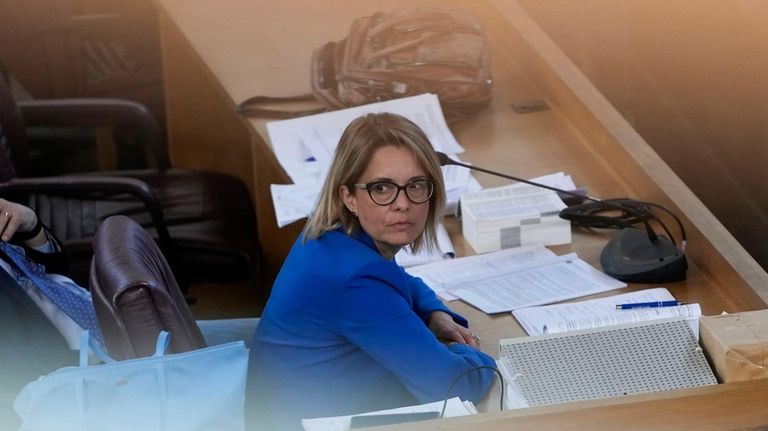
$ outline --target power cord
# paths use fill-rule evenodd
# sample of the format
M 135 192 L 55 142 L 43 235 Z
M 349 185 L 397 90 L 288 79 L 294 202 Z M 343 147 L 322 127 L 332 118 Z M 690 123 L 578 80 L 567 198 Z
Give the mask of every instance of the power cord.
M 474 367 L 464 372 L 459 375 L 453 380 L 445 394 L 442 409 L 439 418 L 443 418 L 451 391 L 457 382 L 469 374 L 473 372 L 479 371 L 484 369 L 488 369 L 494 371 L 499 378 L 501 386 L 500 401 L 500 410 L 504 410 L 504 404 L 505 384 L 504 379 L 500 371 L 496 367 L 490 366 L 484 365 L 486 366 L 480 366 Z
M 599 229 L 620 229 L 630 227 L 639 224 L 646 224 L 651 221 L 659 225 L 673 244 L 684 252 L 687 240 L 684 227 L 679 217 L 667 208 L 655 203 L 639 201 L 627 198 L 615 198 L 598 201 L 591 201 L 567 207 L 559 213 L 561 218 L 571 221 L 574 226 Z M 653 207 L 662 210 L 674 219 L 680 231 L 681 237 L 681 243 L 677 243 L 674 236 L 664 222 L 653 212 Z M 603 215 L 606 213 L 614 213 L 611 215 Z

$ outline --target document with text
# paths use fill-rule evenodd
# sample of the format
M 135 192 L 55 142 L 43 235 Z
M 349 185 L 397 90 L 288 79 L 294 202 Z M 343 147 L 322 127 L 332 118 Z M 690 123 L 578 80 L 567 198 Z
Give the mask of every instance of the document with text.
M 456 258 L 449 261 L 443 261 L 406 268 L 407 272 L 420 278 L 442 298 L 447 301 L 452 301 L 459 298 L 447 290 L 447 287 L 463 283 L 469 283 L 488 274 L 498 274 L 503 273 L 548 261 L 557 257 L 556 254 L 542 245 L 532 245 L 505 249 L 490 253 Z
M 699 319 L 701 312 L 699 304 L 685 304 L 677 306 L 644 308 L 637 308 L 625 310 L 617 310 L 615 305 L 630 303 L 636 303 L 670 301 L 675 299 L 666 288 L 655 288 L 583 301 L 517 309 L 511 312 L 529 335 L 540 335 L 603 327 L 679 316 L 686 318 L 694 335 L 698 338 Z
M 577 257 L 573 252 L 545 262 L 512 271 L 486 275 L 481 278 L 469 281 L 452 282 L 445 286 L 446 291 L 489 314 L 511 311 L 520 308 L 553 303 L 588 295 L 625 287 L 625 283 L 608 276 Z

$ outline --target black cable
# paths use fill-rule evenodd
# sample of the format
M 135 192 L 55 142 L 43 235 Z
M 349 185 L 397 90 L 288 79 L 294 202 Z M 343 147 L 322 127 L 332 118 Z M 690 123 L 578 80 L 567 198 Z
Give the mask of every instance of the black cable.
M 673 244 L 684 250 L 687 239 L 684 227 L 680 219 L 670 210 L 658 204 L 625 198 L 616 198 L 598 202 L 587 202 L 565 208 L 560 212 L 560 217 L 570 221 L 577 227 L 612 229 L 620 229 L 634 226 L 641 223 L 647 226 L 649 220 L 657 223 L 664 231 Z M 674 236 L 664 222 L 650 208 L 658 208 L 670 215 L 675 221 L 679 228 L 681 236 L 681 245 L 677 244 Z M 620 211 L 620 214 L 609 216 L 600 213 Z
M 499 378 L 501 386 L 500 403 L 500 410 L 504 410 L 504 403 L 505 383 L 502 375 L 496 367 L 484 365 L 486 366 L 482 366 L 474 367 L 462 373 L 453 380 L 445 394 L 444 401 L 441 412 L 439 418 L 443 418 L 447 405 L 450 393 L 456 383 L 461 379 L 470 373 L 485 369 L 489 369 L 494 371 Z

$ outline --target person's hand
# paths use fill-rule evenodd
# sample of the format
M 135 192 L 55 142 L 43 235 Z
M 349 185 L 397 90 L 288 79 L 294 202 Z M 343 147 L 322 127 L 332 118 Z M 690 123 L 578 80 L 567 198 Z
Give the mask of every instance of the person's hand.
M 16 232 L 28 232 L 34 229 L 37 223 L 37 215 L 33 210 L 25 206 L 0 198 L 0 238 L 4 241 L 9 241 Z
M 454 321 L 451 315 L 443 311 L 433 311 L 430 315 L 428 322 L 429 329 L 440 339 L 449 342 L 454 342 L 466 344 L 475 348 L 479 348 L 479 338 L 473 334 L 466 328 L 460 325 Z

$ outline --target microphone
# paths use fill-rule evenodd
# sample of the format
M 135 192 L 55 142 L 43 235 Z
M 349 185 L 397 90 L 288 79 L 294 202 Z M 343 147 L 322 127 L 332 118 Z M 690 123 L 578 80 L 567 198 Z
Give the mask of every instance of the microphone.
M 683 225 L 677 217 L 667 209 L 654 204 L 631 201 L 645 208 L 642 212 L 629 205 L 629 200 L 623 200 L 624 204 L 609 200 L 598 199 L 575 191 L 570 191 L 456 161 L 441 152 L 436 152 L 441 166 L 453 165 L 511 180 L 554 191 L 568 204 L 587 201 L 606 207 L 633 215 L 635 223 L 640 222 L 644 225 L 644 229 L 630 228 L 631 222 L 621 222 L 628 227 L 623 227 L 606 245 L 601 254 L 601 265 L 605 273 L 625 282 L 650 283 L 661 283 L 684 280 L 687 272 L 687 261 L 683 250 L 677 246 L 671 239 L 659 236 L 646 220 L 651 217 L 663 226 L 670 238 L 673 236 L 646 206 L 656 206 L 670 213 L 678 224 L 684 240 L 685 236 Z M 560 217 L 572 221 L 577 218 L 573 211 L 567 208 L 560 212 Z M 607 223 L 608 218 L 591 216 L 601 222 L 600 227 L 621 224 L 617 222 Z

